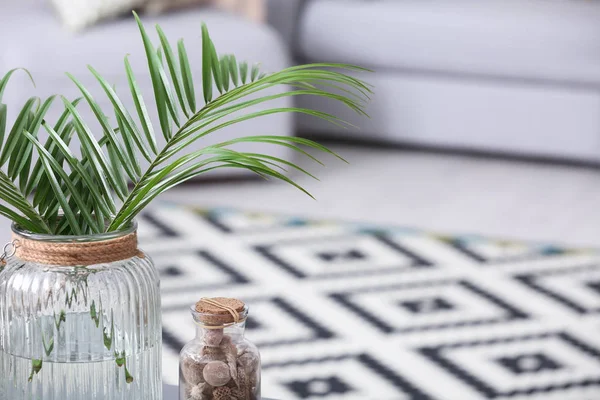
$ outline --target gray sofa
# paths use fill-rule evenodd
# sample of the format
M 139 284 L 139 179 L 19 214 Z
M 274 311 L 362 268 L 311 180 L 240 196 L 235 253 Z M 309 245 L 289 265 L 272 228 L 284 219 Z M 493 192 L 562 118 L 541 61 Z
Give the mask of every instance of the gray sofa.
M 149 101 L 150 111 L 155 115 L 155 110 L 150 100 L 153 94 L 145 60 L 143 46 L 135 23 L 132 17 L 104 23 L 78 34 L 71 33 L 62 27 L 46 1 L 36 0 L 0 0 L 0 75 L 14 67 L 26 67 L 34 75 L 37 85 L 35 90 L 23 74 L 16 74 L 14 82 L 8 88 L 4 99 L 13 113 L 31 95 L 44 96 L 59 93 L 75 98 L 80 95 L 65 74 L 68 70 L 87 86 L 94 89 L 93 93 L 102 106 L 109 105 L 97 83 L 85 66 L 92 65 L 112 83 L 125 98 L 130 99 L 123 63 L 124 55 L 129 54 L 134 69 L 138 74 L 139 85 Z M 199 8 L 157 17 L 142 16 L 148 30 L 153 32 L 154 24 L 159 23 L 174 44 L 180 38 L 184 38 L 192 65 L 201 66 L 201 21 L 207 22 L 219 53 L 234 53 L 239 60 L 246 60 L 251 63 L 260 62 L 264 71 L 275 71 L 289 66 L 290 62 L 286 45 L 273 28 L 253 23 L 236 16 L 205 8 Z M 294 129 L 292 117 L 283 113 L 253 120 L 226 129 L 197 145 L 202 146 L 217 140 L 221 141 L 241 134 L 293 135 Z M 288 152 L 286 148 L 268 147 L 259 150 L 278 156 L 286 156 Z M 270 104 L 275 107 L 286 106 L 290 104 L 288 99 L 280 99 Z M 80 106 L 90 122 L 94 120 L 87 108 Z M 198 68 L 193 71 L 197 81 L 201 78 Z M 61 110 L 55 107 L 55 114 Z
M 269 14 L 270 22 L 288 41 L 297 60 L 352 63 L 375 69 L 375 74 L 359 74 L 375 86 L 375 95 L 369 109 L 371 120 L 361 120 L 329 103 L 310 100 L 324 111 L 342 113 L 362 129 L 344 131 L 316 120 L 300 119 L 300 129 L 312 134 L 449 148 L 470 149 L 582 160 L 596 162 L 600 160 L 600 15 L 600 2 L 579 0 L 557 1 L 537 0 L 428 0 L 270 0 L 277 11 Z

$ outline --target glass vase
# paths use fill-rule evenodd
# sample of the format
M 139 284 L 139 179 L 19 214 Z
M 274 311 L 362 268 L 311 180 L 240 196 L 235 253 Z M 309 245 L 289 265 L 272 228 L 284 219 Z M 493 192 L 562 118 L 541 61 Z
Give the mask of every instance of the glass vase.
M 216 299 L 231 304 L 240 304 L 237 308 L 239 319 L 232 321 L 227 313 L 198 312 L 198 305 L 194 306 L 191 310 L 196 328 L 196 337 L 184 346 L 180 354 L 180 400 L 261 400 L 261 361 L 259 352 L 256 346 L 245 338 L 244 334 L 248 309 L 240 300 L 221 298 Z
M 131 225 L 128 229 L 114 233 L 86 236 L 57 236 L 32 234 L 13 226 L 13 242 L 17 252 L 0 269 L 0 400 L 162 400 L 161 367 L 161 325 L 159 276 L 150 258 L 137 249 L 136 225 Z

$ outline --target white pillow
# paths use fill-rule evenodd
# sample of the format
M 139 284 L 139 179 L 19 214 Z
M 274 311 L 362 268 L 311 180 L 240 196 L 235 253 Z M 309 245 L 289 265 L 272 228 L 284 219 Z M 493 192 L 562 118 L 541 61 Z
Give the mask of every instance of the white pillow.
M 103 19 L 117 16 L 132 10 L 144 4 L 147 0 L 51 0 L 60 17 L 65 25 L 72 30 L 77 31 L 81 30 Z
M 145 6 L 144 11 L 154 14 L 159 14 L 171 10 L 185 8 L 190 7 L 196 5 L 203 5 L 212 3 L 212 0 L 145 0 Z

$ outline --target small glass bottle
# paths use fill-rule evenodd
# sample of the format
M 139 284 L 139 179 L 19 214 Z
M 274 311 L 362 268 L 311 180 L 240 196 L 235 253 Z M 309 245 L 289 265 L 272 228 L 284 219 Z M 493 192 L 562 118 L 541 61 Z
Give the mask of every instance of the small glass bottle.
M 230 298 L 203 298 L 190 309 L 196 326 L 196 338 L 184 346 L 180 355 L 180 400 L 261 400 L 261 365 L 258 348 L 244 337 L 246 319 L 248 314 L 248 309 L 242 301 Z

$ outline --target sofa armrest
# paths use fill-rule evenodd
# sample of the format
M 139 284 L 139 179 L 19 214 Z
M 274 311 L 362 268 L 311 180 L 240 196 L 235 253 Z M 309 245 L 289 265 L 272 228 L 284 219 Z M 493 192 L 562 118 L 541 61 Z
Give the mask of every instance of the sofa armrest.
M 301 13 L 302 5 L 309 0 L 267 0 L 267 22 L 280 33 L 286 43 L 293 51 L 294 47 L 298 24 Z

